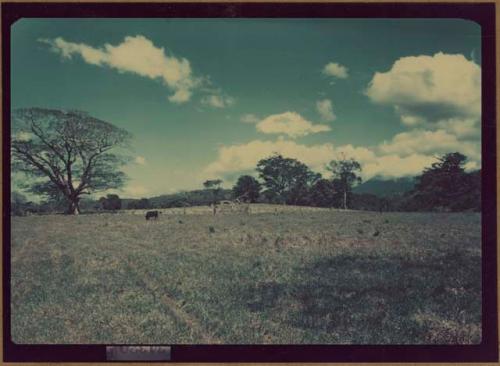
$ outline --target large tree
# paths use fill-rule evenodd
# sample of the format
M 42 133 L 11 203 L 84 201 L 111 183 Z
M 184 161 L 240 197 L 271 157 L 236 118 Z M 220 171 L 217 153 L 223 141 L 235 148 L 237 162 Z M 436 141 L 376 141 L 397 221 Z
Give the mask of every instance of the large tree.
M 437 161 L 423 171 L 421 175 L 417 177 L 415 187 L 411 194 L 411 208 L 418 210 L 448 209 L 452 210 L 475 209 L 480 209 L 480 193 L 481 177 L 478 171 L 470 173 L 465 172 L 464 166 L 467 159 L 464 155 L 458 152 L 446 154 L 438 158 Z
M 260 160 L 257 165 L 257 170 L 266 190 L 265 193 L 271 201 L 285 204 L 302 204 L 306 203 L 308 190 L 321 176 L 311 171 L 306 165 L 295 159 L 285 158 L 281 155 L 277 154 L 270 157 Z
M 79 204 L 82 195 L 109 189 L 120 188 L 125 180 L 125 174 L 119 169 L 126 161 L 126 157 L 116 152 L 117 148 L 126 147 L 131 137 L 130 133 L 109 123 L 91 116 L 84 112 L 34 108 L 13 110 L 12 119 L 11 149 L 12 157 L 12 168 L 31 176 L 31 191 L 55 198 L 63 198 L 67 204 L 67 213 L 76 214 L 80 213 Z
M 338 194 L 337 193 L 333 182 L 327 179 L 319 179 L 311 188 L 309 194 L 310 203 L 315 206 L 322 207 L 334 207 L 338 206 L 337 199 Z
M 259 182 L 253 177 L 248 175 L 244 175 L 239 177 L 233 189 L 233 194 L 235 198 L 238 198 L 244 201 L 254 202 L 258 199 L 260 192 L 261 186 Z
M 342 207 L 347 210 L 352 193 L 353 186 L 361 183 L 362 179 L 359 175 L 362 169 L 360 163 L 353 159 L 342 158 L 341 160 L 332 160 L 326 168 L 332 173 L 332 179 L 334 186 L 338 189 L 336 189 L 342 196 Z

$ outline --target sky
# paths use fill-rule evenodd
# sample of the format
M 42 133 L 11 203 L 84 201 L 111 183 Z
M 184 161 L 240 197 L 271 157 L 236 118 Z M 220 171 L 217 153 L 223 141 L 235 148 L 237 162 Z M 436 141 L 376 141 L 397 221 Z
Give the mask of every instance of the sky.
M 119 193 L 124 197 L 143 197 L 201 188 L 206 179 L 220 178 L 229 189 L 240 174 L 254 174 L 257 161 L 276 153 L 299 160 L 327 177 L 326 164 L 333 159 L 353 158 L 361 162 L 364 181 L 376 176 L 391 178 L 417 175 L 444 153 L 458 151 L 468 156 L 467 170 L 481 167 L 481 28 L 475 22 L 458 19 L 21 19 L 13 25 L 11 38 L 11 108 L 34 107 L 82 110 L 133 133 L 130 162 L 124 169 L 130 179 Z

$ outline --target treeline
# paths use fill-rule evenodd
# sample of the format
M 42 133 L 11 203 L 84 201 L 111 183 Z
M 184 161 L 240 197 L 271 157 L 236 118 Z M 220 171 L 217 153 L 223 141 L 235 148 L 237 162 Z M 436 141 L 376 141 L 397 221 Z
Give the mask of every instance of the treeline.
M 327 179 L 312 171 L 304 164 L 294 159 L 288 159 L 278 155 L 262 160 L 258 163 L 256 168 L 260 181 L 250 176 L 241 176 L 233 189 L 235 195 L 250 194 L 254 197 L 253 201 L 261 201 L 275 203 L 374 211 L 439 211 L 443 212 L 462 211 L 481 211 L 481 171 L 466 172 L 464 168 L 467 158 L 461 153 L 456 152 L 446 154 L 436 159 L 435 163 L 424 169 L 420 175 L 414 177 L 414 187 L 401 194 L 379 195 L 353 192 L 354 187 L 362 183 L 360 175 L 363 167 L 353 159 L 332 160 L 326 169 L 331 172 L 331 178 Z M 389 192 L 391 184 L 385 183 Z
M 414 187 L 405 193 L 377 195 L 368 193 L 355 193 L 353 188 L 362 183 L 361 175 L 362 167 L 360 163 L 352 159 L 332 160 L 326 168 L 332 175 L 328 179 L 313 171 L 306 165 L 296 159 L 287 158 L 277 154 L 259 161 L 256 167 L 257 178 L 250 175 L 241 175 L 232 189 L 222 189 L 222 179 L 204 181 L 202 189 L 148 198 L 134 199 L 121 199 L 118 195 L 110 194 L 97 200 L 85 199 L 79 203 L 83 212 L 113 211 L 124 209 L 143 209 L 199 206 L 215 204 L 223 200 L 238 200 L 242 202 L 295 205 L 375 211 L 481 211 L 481 171 L 466 172 L 464 168 L 467 158 L 461 154 L 456 152 L 443 155 L 434 163 L 414 179 Z M 65 201 L 60 203 L 53 201 L 37 204 L 30 202 L 21 194 L 14 192 L 11 196 L 11 212 L 15 215 L 23 215 L 27 213 L 62 212 L 65 206 Z M 385 183 L 378 182 L 379 187 Z

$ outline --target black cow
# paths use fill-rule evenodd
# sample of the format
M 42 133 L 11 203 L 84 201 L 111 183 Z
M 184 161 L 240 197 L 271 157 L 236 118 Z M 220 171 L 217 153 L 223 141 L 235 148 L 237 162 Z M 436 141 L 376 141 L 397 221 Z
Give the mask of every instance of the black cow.
M 152 219 L 154 218 L 155 220 L 159 218 L 158 217 L 159 212 L 156 210 L 154 211 L 147 211 L 145 216 L 146 220 Z

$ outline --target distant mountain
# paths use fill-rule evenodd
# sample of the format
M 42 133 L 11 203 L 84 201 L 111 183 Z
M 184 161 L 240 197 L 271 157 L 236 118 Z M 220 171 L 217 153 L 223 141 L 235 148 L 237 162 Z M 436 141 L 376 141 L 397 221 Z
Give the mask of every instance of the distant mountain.
M 358 194 L 364 193 L 373 194 L 382 197 L 386 197 L 396 195 L 401 195 L 413 189 L 415 184 L 415 179 L 412 177 L 404 177 L 400 178 L 390 179 L 379 177 L 375 177 L 353 188 L 353 192 Z

